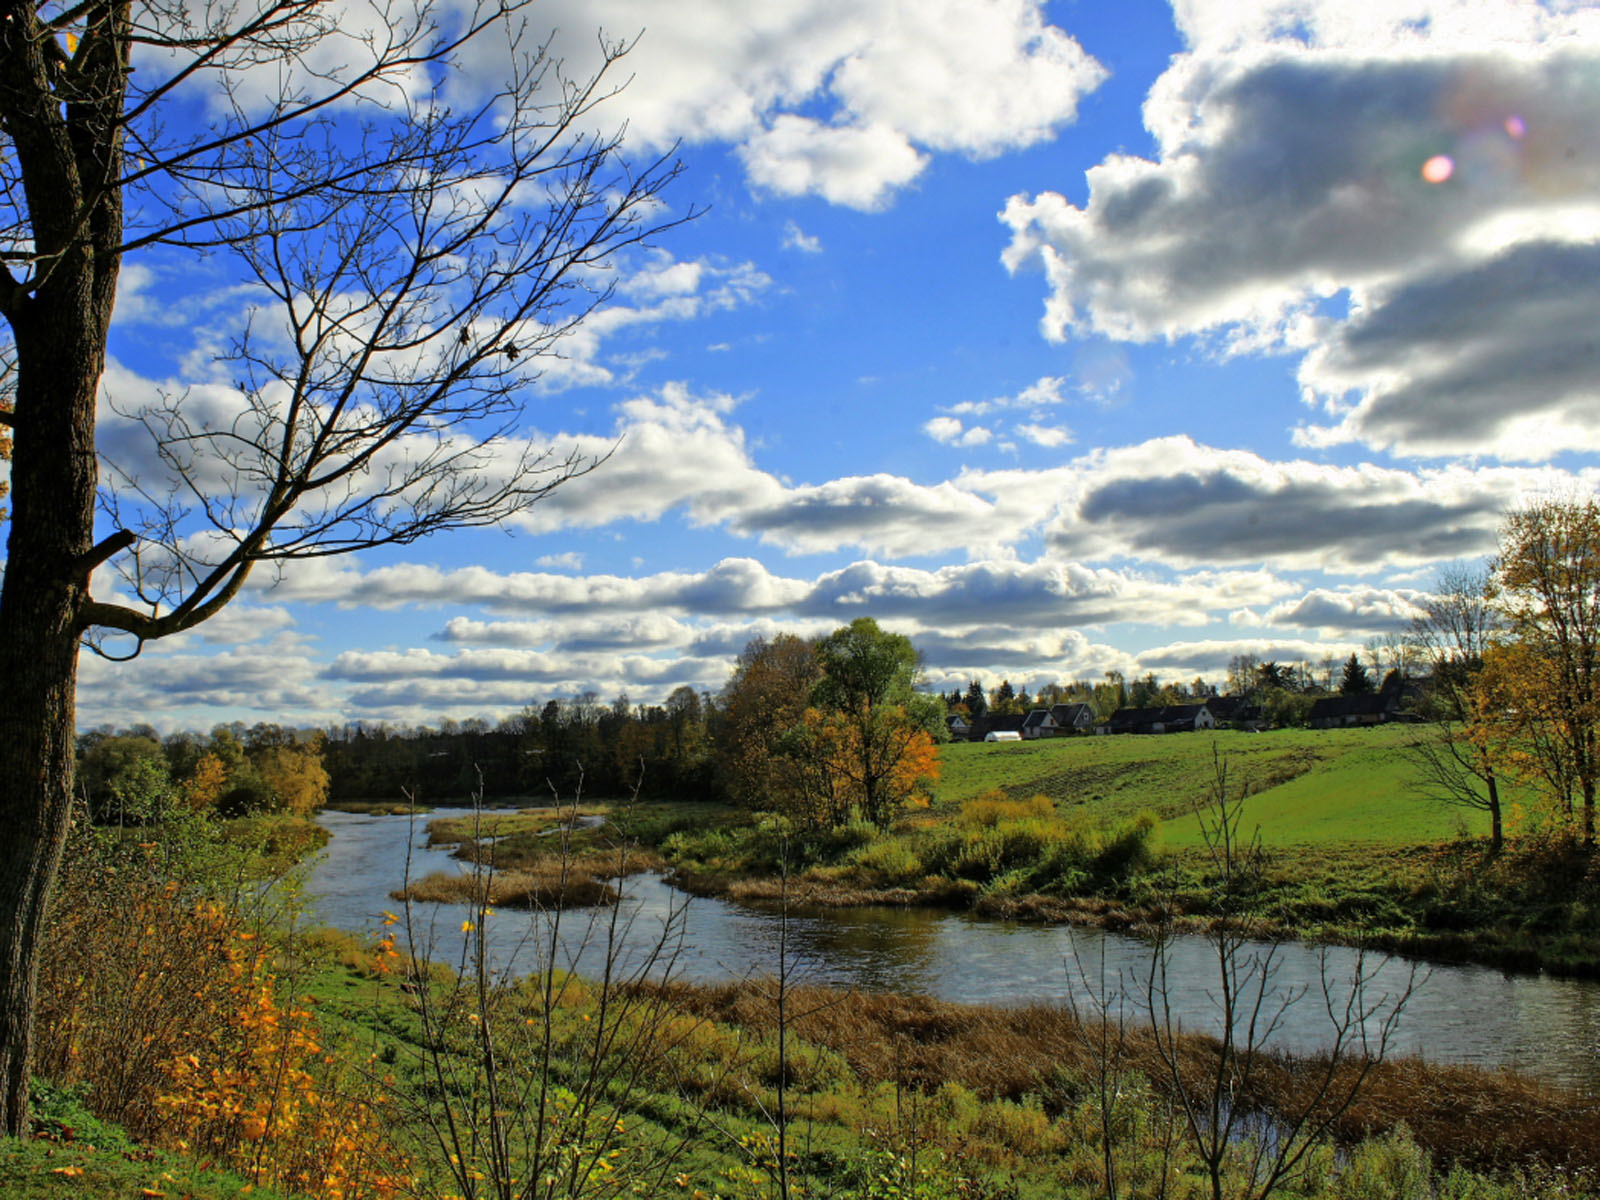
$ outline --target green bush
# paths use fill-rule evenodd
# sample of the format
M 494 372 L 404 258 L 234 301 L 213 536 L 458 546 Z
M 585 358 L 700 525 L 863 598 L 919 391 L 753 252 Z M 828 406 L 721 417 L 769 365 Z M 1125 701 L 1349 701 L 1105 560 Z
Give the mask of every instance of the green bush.
M 1115 830 L 1093 862 L 1092 872 L 1100 880 L 1126 879 L 1149 870 L 1157 862 L 1160 837 L 1160 817 L 1147 810 L 1141 812 L 1131 821 Z
M 920 879 L 927 873 L 922 859 L 909 843 L 901 839 L 882 838 L 855 849 L 849 856 L 849 861 L 860 870 L 878 875 L 886 882 L 897 884 L 908 884 Z

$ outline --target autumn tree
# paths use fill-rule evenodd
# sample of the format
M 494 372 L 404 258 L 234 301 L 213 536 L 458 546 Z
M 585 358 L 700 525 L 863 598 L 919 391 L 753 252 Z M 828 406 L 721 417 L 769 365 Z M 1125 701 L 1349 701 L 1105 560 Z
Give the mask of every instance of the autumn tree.
M 719 769 L 726 790 L 735 803 L 756 809 L 772 807 L 790 784 L 779 752 L 786 735 L 800 724 L 821 674 L 814 641 L 783 633 L 772 638 L 758 637 L 747 643 L 722 694 L 715 729 Z
M 179 786 L 181 796 L 185 804 L 195 811 L 204 812 L 215 811 L 227 782 L 226 767 L 217 755 L 207 751 L 197 759 L 192 770 Z
M 937 746 L 927 729 L 903 713 L 884 710 L 867 724 L 848 712 L 813 707 L 806 711 L 799 726 L 792 730 L 783 744 L 784 758 L 794 766 L 788 793 L 793 797 L 789 812 L 818 827 L 837 826 L 859 817 L 884 830 L 906 805 L 930 802 L 929 789 L 939 776 Z
M 599 110 L 622 45 L 601 39 L 598 70 L 572 78 L 547 48 L 526 43 L 521 0 L 443 7 L 379 3 L 368 21 L 329 0 L 187 5 L 155 0 L 50 1 L 8 6 L 0 28 L 0 387 L 12 407 L 0 420 L 13 440 L 8 551 L 0 605 L 0 1072 L 0 1131 L 25 1131 L 40 930 L 65 838 L 72 790 L 77 658 L 81 642 L 120 657 L 207 620 L 231 601 L 258 568 L 503 521 L 591 464 L 517 434 L 525 389 L 563 340 L 605 297 L 607 259 L 650 233 L 671 162 L 629 166 Z M 249 299 L 218 357 L 231 380 L 201 402 L 183 390 L 145 402 L 110 396 L 146 446 L 102 469 L 96 427 L 119 274 L 129 255 L 203 252 L 235 268 Z M 479 60 L 470 74 L 455 68 L 469 47 Z
M 309 740 L 263 746 L 250 756 L 271 794 L 270 804 L 273 808 L 288 811 L 300 816 L 308 816 L 326 803 L 329 793 L 329 777 L 324 765 L 321 744 L 323 735 L 317 732 Z
M 917 794 L 930 770 L 936 771 L 933 740 L 943 729 L 942 707 L 934 697 L 915 692 L 918 656 L 908 637 L 883 631 L 873 619 L 862 617 L 835 631 L 818 644 L 816 655 L 822 675 L 812 694 L 819 707 L 832 711 L 843 728 L 836 741 L 839 747 L 838 769 L 856 800 L 855 807 L 861 816 L 881 828 L 887 828 L 900 806 Z
M 1500 715 L 1512 724 L 1523 760 L 1559 794 L 1563 790 L 1581 805 L 1581 825 L 1585 843 L 1594 843 L 1596 794 L 1600 787 L 1600 743 L 1595 726 L 1600 719 L 1600 501 L 1591 498 L 1541 500 L 1511 514 L 1503 527 L 1491 582 L 1491 596 L 1506 625 L 1504 635 L 1489 653 L 1489 670 L 1504 704 Z

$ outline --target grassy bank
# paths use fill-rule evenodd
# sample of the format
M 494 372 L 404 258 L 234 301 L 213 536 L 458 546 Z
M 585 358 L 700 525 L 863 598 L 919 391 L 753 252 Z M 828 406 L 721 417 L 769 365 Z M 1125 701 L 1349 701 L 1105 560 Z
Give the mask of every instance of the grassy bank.
M 777 1114 L 781 1113 L 794 1194 L 870 1200 L 915 1196 L 928 1200 L 1090 1200 L 1105 1193 L 1105 1139 L 1109 1130 L 1125 1194 L 1201 1195 L 1205 1174 L 1171 1107 L 1165 1070 L 1146 1036 L 1132 1030 L 1117 1066 L 1115 1097 L 1104 1101 L 1097 1029 L 1058 1007 L 967 1007 L 927 999 L 794 988 L 783 994 L 790 1016 L 780 1049 L 777 987 L 772 982 L 616 990 L 557 973 L 550 993 L 526 982 L 499 989 L 484 1003 L 471 983 L 438 969 L 426 972 L 429 1006 L 370 942 L 325 932 L 307 942 L 296 990 L 316 1020 L 320 1038 L 362 1064 L 369 1093 L 385 1100 L 399 1196 L 455 1193 L 451 1145 L 489 1153 L 483 1136 L 440 1145 L 441 1114 L 467 1122 L 484 1101 L 481 1052 L 489 1037 L 503 1055 L 500 1103 L 528 1081 L 513 1076 L 524 1039 L 559 1096 L 596 1096 L 592 1110 L 566 1102 L 560 1136 L 568 1152 L 609 1164 L 578 1192 L 596 1196 L 636 1194 L 755 1200 L 777 1189 Z M 1553 1197 L 1583 1194 L 1600 1163 L 1592 1137 L 1595 1103 L 1515 1076 L 1405 1061 L 1380 1066 L 1357 1105 L 1335 1123 L 1336 1141 L 1310 1153 L 1303 1176 L 1283 1194 L 1320 1200 Z M 24 1197 L 235 1196 L 248 1178 L 203 1167 L 195 1156 L 138 1143 L 92 1116 L 71 1093 L 47 1087 L 35 1140 L 0 1144 L 0 1192 Z M 1264 1058 L 1245 1102 L 1266 1112 L 1293 1110 L 1314 1064 Z M 1186 1038 L 1184 1071 L 1202 1077 L 1217 1048 L 1204 1038 Z M 1225 1167 L 1236 1183 L 1248 1148 L 1242 1142 Z M 608 1081 L 601 1093 L 583 1090 L 597 1071 Z M 494 1176 L 492 1164 L 469 1161 L 467 1169 Z
M 1417 795 L 1405 747 L 1418 730 L 1394 725 L 1375 729 L 1060 739 L 1018 744 L 957 744 L 941 749 L 942 777 L 931 809 L 907 813 L 886 833 L 861 824 L 825 831 L 788 830 L 744 812 L 699 812 L 692 822 L 660 818 L 640 828 L 690 891 L 748 899 L 775 899 L 786 859 L 790 900 L 815 905 L 916 904 L 970 908 L 989 916 L 1139 928 L 1161 917 L 1193 928 L 1217 915 L 1218 879 L 1196 815 L 1217 788 L 1217 761 L 1226 766 L 1228 793 L 1243 798 L 1241 829 L 1259 836 L 1264 856 L 1249 899 L 1271 933 L 1369 945 L 1422 957 L 1600 977 L 1600 860 L 1582 847 L 1558 837 L 1525 832 L 1499 857 L 1468 835 L 1462 813 Z
M 41 982 L 41 1068 L 49 1074 L 33 1139 L 0 1143 L 0 1194 L 49 1197 L 294 1195 L 361 1197 L 498 1194 L 493 1184 L 538 1177 L 540 1197 L 647 1195 L 762 1200 L 779 1192 L 854 1200 L 1086 1200 L 1106 1194 L 1108 1162 L 1116 1167 L 1122 1195 L 1200 1196 L 1206 1189 L 1206 1162 L 1174 1103 L 1183 1088 L 1202 1096 L 1223 1054 L 1215 1042 L 1187 1035 L 1170 1064 L 1137 1021 L 1123 1031 L 1057 1007 L 978 1007 L 752 981 L 715 987 L 652 983 L 671 960 L 670 935 L 654 963 L 617 959 L 600 979 L 570 976 L 546 953 L 547 970 L 506 982 L 408 959 L 403 924 L 385 924 L 368 937 L 326 931 L 297 935 L 259 884 L 239 885 L 239 867 L 216 830 L 178 846 L 91 837 L 75 843 L 62 875 Z M 1589 1191 L 1600 1157 L 1592 1139 L 1596 1102 L 1513 1076 L 1404 1061 L 1373 1067 L 1357 1104 L 1330 1115 L 1332 1139 L 1311 1149 L 1284 1195 L 1314 1200 L 1558 1197 Z M 1318 1061 L 1256 1054 L 1243 1076 L 1226 1075 L 1229 1105 L 1284 1121 L 1306 1108 Z M 668 850 L 705 835 L 715 811 L 648 807 L 614 812 L 604 828 L 571 832 L 595 855 L 625 830 Z M 1009 821 L 1046 822 L 1051 803 L 977 795 L 896 836 L 992 832 Z M 1244 1182 L 1254 1142 L 1248 1133 L 1226 1145 L 1220 1168 L 1232 1189 Z M 544 848 L 547 814 L 531 814 L 474 853 L 523 837 Z M 465 928 L 519 921 L 536 942 L 545 926 L 510 911 L 488 912 L 482 896 Z M 1081 835 L 1096 862 L 1127 862 L 1126 845 Z M 845 857 L 878 844 L 847 831 L 817 851 Z M 759 849 L 772 830 L 755 823 L 732 831 Z M 1154 822 L 1134 820 L 1137 846 L 1153 835 Z

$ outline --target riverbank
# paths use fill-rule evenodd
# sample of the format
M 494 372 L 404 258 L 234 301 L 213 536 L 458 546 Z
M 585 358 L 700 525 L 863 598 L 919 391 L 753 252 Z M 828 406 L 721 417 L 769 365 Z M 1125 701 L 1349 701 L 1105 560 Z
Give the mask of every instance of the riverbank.
M 444 967 L 410 975 L 379 942 L 327 931 L 299 943 L 295 989 L 322 1042 L 354 1051 L 372 1098 L 390 1114 L 386 1145 L 416 1189 L 450 1190 L 453 1170 L 497 1172 L 465 1153 L 486 1131 L 470 1099 L 480 1049 L 492 1040 L 502 1087 L 520 1088 L 517 1062 L 542 1063 L 565 1097 L 560 1128 L 577 1130 L 572 1150 L 607 1160 L 609 1181 L 653 1194 L 756 1200 L 776 1188 L 780 1123 L 789 1185 L 808 1194 L 877 1200 L 896 1193 L 932 1200 L 1088 1200 L 1105 1192 L 1107 1151 L 1130 1195 L 1166 1182 L 1174 1196 L 1202 1187 L 1206 1168 L 1172 1104 L 1181 1085 L 1201 1099 L 1219 1056 L 1218 1043 L 1202 1036 L 1181 1037 L 1172 1067 L 1137 1020 L 1122 1029 L 1060 1006 L 998 1007 L 758 981 L 724 984 L 613 985 L 563 974 L 487 994 Z M 1588 1194 L 1600 1168 L 1597 1101 L 1517 1075 L 1401 1059 L 1369 1065 L 1355 1060 L 1333 1073 L 1335 1096 L 1363 1076 L 1353 1104 L 1326 1105 L 1328 1141 L 1310 1151 L 1292 1195 L 1310 1200 L 1470 1195 L 1480 1200 L 1528 1200 Z M 205 1197 L 226 1195 L 220 1180 L 176 1148 L 144 1147 L 90 1117 L 70 1091 L 47 1087 L 33 1143 L 0 1143 L 0 1185 L 7 1195 L 105 1197 L 125 1195 L 128 1182 Z M 1230 1100 L 1283 1123 L 1312 1107 L 1327 1064 L 1313 1057 L 1256 1053 Z M 439 1142 L 440 1101 L 430 1083 L 441 1069 L 452 1082 L 453 1116 L 466 1123 L 461 1144 Z M 520 1156 L 537 1143 L 536 1117 L 523 1111 L 510 1150 Z M 1222 1167 L 1230 1177 L 1244 1170 L 1249 1138 L 1236 1143 Z
M 471 1172 L 499 1169 L 470 1156 L 493 1113 L 471 1109 L 484 1039 L 492 1030 L 499 1085 L 516 1091 L 549 1082 L 561 1091 L 561 1136 L 646 1193 L 751 1200 L 774 1193 L 780 1123 L 787 1138 L 790 1181 L 810 1194 L 880 1200 L 891 1186 L 930 1200 L 1086 1200 L 1104 1193 L 1106 1129 L 1128 1195 L 1168 1179 L 1179 1194 L 1202 1183 L 1205 1168 L 1168 1100 L 1177 1077 L 1203 1088 L 1216 1043 L 1184 1038 L 1175 1078 L 1134 1019 L 1122 1039 L 1105 1040 L 1091 1009 L 1083 1022 L 1061 1005 L 973 1005 L 881 992 L 801 986 L 802 967 L 781 990 L 773 978 L 661 986 L 637 983 L 695 948 L 694 910 L 682 942 L 665 937 L 643 961 L 608 938 L 654 924 L 654 909 L 576 930 L 603 961 L 555 971 L 483 990 L 467 956 L 412 972 L 405 919 L 297 938 L 230 917 L 165 885 L 167 855 L 142 847 L 111 876 L 68 874 L 75 931 L 56 929 L 51 943 L 82 955 L 51 974 L 53 1003 L 64 979 L 82 992 L 69 1006 L 80 1036 L 119 1037 L 146 1046 L 139 1029 L 167 1030 L 123 1080 L 210 1122 L 208 1071 L 262 1035 L 251 1073 L 268 1082 L 284 1054 L 319 1056 L 303 1063 L 325 1104 L 355 1098 L 383 1106 L 382 1143 L 357 1143 L 359 1151 L 400 1151 L 406 1172 L 448 1193 L 456 1154 Z M 1340 1146 L 1314 1149 L 1298 1197 L 1470 1195 L 1485 1200 L 1580 1194 L 1593 1179 L 1595 1100 L 1514 1074 L 1397 1060 L 1372 1072 L 1369 1098 L 1333 1125 Z M 109 1196 L 136 1172 L 66 1137 L 56 1143 L 0 1145 L 0 1189 L 11 1195 Z M 343 855 L 385 877 L 415 854 L 430 867 L 451 861 L 404 818 L 338 817 L 328 859 Z M 299 1126 L 278 1122 L 264 1135 L 229 1119 L 216 1122 L 213 1161 L 278 1162 L 323 1146 L 307 1091 Z M 1249 1102 L 1263 1112 L 1292 1112 L 1318 1068 L 1316 1058 L 1264 1052 L 1252 1056 Z M 463 916 L 417 905 L 418 937 L 425 939 L 437 919 L 469 940 L 492 931 L 515 945 L 555 934 L 533 917 L 468 908 Z M 785 922 L 795 964 L 850 952 L 835 930 L 813 929 L 799 916 Z M 165 1157 L 140 1186 L 212 1194 L 191 1159 Z M 226 957 L 195 955 L 187 924 L 231 920 Z M 188 1035 L 168 1036 L 174 1005 L 213 985 L 217 1002 L 194 1010 Z M 128 906 L 117 889 L 134 888 L 159 939 L 108 917 Z M 456 1103 L 467 1150 L 437 1143 L 441 1102 Z M 974 972 L 999 931 L 963 921 L 975 941 L 956 956 Z M 52 1056 L 72 1069 L 123 1071 L 117 1055 Z M 355 1111 L 329 1110 L 326 1129 L 376 1137 Z M 51 1173 L 46 1192 L 9 1188 L 11 1170 Z M 535 1130 L 533 1111 L 496 1101 L 523 1139 Z M 380 857 L 340 839 L 359 830 L 394 844 Z M 283 997 L 273 1022 L 242 1022 L 270 993 Z M 637 818 L 698 827 L 708 815 L 654 812 Z M 122 979 L 138 979 L 143 999 L 130 1007 Z M 1060 963 L 1060 955 L 1034 948 L 1029 958 Z M 146 1119 L 156 1110 L 136 1102 L 127 1110 Z M 566 1097 L 592 1097 L 580 1114 Z M 229 1037 L 207 1032 L 226 1017 Z M 205 1069 L 186 1074 L 191 1054 Z
M 1108 828 L 1040 793 L 1020 800 L 993 789 L 960 802 L 908 815 L 887 832 L 859 824 L 832 830 L 796 830 L 744 811 L 709 804 L 590 805 L 584 811 L 607 824 L 554 837 L 563 810 L 546 809 L 429 823 L 431 844 L 454 845 L 457 859 L 491 861 L 497 871 L 548 874 L 561 863 L 598 877 L 649 870 L 665 871 L 674 885 L 701 897 L 824 908 L 929 907 L 1012 921 L 1082 925 L 1140 934 L 1160 924 L 1188 932 L 1203 929 L 1221 913 L 1220 873 L 1209 852 L 1192 844 L 1163 845 L 1172 821 L 1144 811 Z M 1417 959 L 1600 980 L 1600 857 L 1571 839 L 1548 835 L 1516 838 L 1497 856 L 1484 843 L 1463 838 L 1422 844 L 1324 843 L 1263 846 L 1243 894 L 1236 878 L 1230 903 L 1248 902 L 1260 936 L 1375 948 Z

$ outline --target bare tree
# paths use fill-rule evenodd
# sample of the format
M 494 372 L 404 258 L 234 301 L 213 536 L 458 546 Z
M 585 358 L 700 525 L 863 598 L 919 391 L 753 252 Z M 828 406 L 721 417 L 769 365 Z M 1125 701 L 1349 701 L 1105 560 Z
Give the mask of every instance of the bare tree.
M 79 643 L 126 653 L 207 620 L 237 596 L 253 569 L 503 521 L 594 463 L 515 438 L 520 396 L 567 335 L 606 297 L 606 260 L 662 226 L 657 197 L 677 168 L 664 159 L 631 168 L 596 108 L 614 92 L 610 70 L 627 45 L 601 38 L 597 68 L 574 79 L 523 27 L 523 0 L 486 0 L 449 12 L 427 0 L 374 0 L 367 30 L 344 27 L 358 11 L 323 0 L 48 2 L 6 5 L 0 31 L 0 387 L 12 404 L 0 417 L 14 439 L 11 528 L 0 609 L 0 975 L 0 1130 L 25 1129 L 39 929 L 64 839 L 71 788 Z M 95 416 L 124 256 L 155 250 L 234 256 L 256 300 L 223 355 L 235 382 L 207 396 L 177 395 L 124 412 L 149 434 L 145 465 L 114 463 L 102 492 Z M 131 596 L 91 596 L 91 575 L 106 563 L 118 569 Z M 486 87 L 491 49 L 503 64 L 504 83 Z M 109 520 L 96 537 L 97 503 Z
M 1314 1149 L 1326 1142 L 1389 1050 L 1400 1017 L 1416 986 L 1415 967 L 1403 972 L 1396 988 L 1386 991 L 1378 979 L 1385 963 L 1358 952 L 1347 976 L 1333 971 L 1324 948 L 1317 986 L 1289 986 L 1280 982 L 1282 935 L 1271 931 L 1257 913 L 1257 893 L 1266 861 L 1258 837 L 1241 834 L 1245 788 L 1230 796 L 1226 761 L 1215 751 L 1212 796 L 1199 809 L 1202 837 L 1212 865 L 1218 912 L 1205 935 L 1216 970 L 1209 993 L 1216 1010 L 1211 1046 L 1191 1058 L 1176 1019 L 1173 993 L 1178 984 L 1168 976 L 1173 934 L 1167 920 L 1159 924 L 1145 986 L 1150 1032 L 1182 1127 L 1205 1172 L 1210 1200 L 1262 1200 L 1302 1179 Z M 1297 1005 L 1313 1004 L 1326 1014 L 1327 1043 L 1320 1054 L 1295 1068 L 1295 1085 L 1263 1120 L 1262 1103 L 1286 1065 L 1272 1046 Z
M 1490 739 L 1491 725 L 1482 719 L 1483 697 L 1476 681 L 1484 665 L 1484 655 L 1502 622 L 1489 597 L 1489 573 L 1453 566 L 1442 571 L 1424 613 L 1413 623 L 1412 638 L 1419 652 L 1431 664 L 1432 678 L 1424 714 L 1432 719 L 1410 748 L 1416 771 L 1416 787 L 1424 796 L 1442 803 L 1483 812 L 1490 817 L 1492 851 L 1498 853 L 1503 845 L 1502 780 Z

